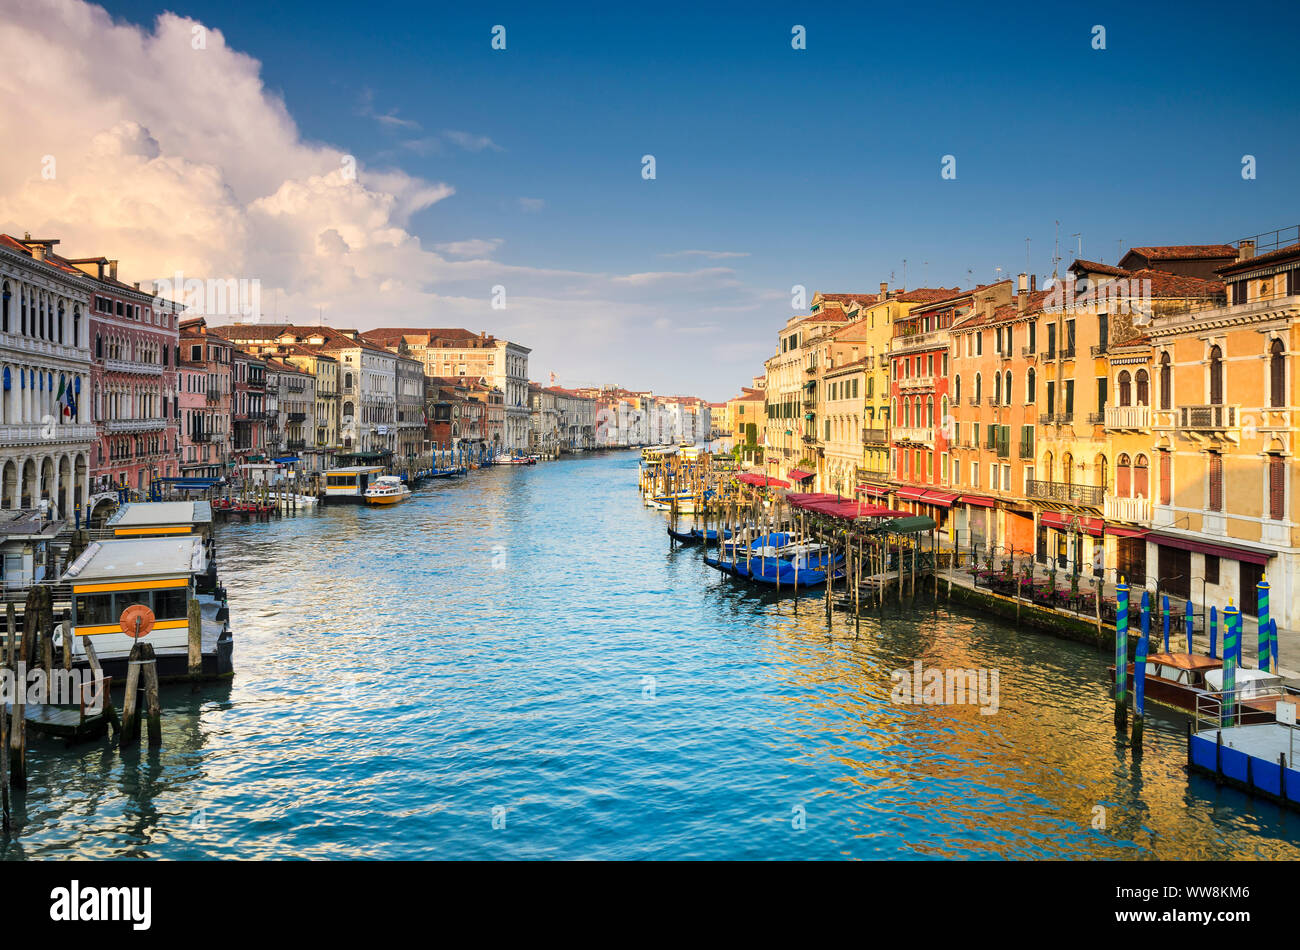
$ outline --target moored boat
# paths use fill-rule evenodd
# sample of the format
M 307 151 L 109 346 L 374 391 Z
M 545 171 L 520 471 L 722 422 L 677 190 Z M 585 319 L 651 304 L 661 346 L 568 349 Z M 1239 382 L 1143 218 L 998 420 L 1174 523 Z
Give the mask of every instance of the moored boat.
M 367 504 L 372 505 L 392 505 L 408 500 L 411 496 L 411 491 L 398 476 L 380 476 L 366 489 L 364 497 Z

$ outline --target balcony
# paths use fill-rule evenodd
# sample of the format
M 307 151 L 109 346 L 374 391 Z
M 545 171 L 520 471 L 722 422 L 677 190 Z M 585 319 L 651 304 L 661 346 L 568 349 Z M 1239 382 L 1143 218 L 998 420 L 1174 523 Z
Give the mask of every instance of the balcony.
M 98 437 L 95 424 L 62 424 L 56 423 L 48 426 L 41 423 L 32 424 L 14 424 L 0 425 L 0 446 L 33 445 L 74 442 L 92 442 Z
M 1104 516 L 1107 521 L 1111 521 L 1139 525 L 1150 525 L 1150 499 L 1143 497 L 1118 497 L 1111 495 L 1107 495 L 1104 500 Z
M 1102 425 L 1104 422 L 1104 412 L 1094 412 L 1088 414 L 1087 419 L 1089 425 Z
M 126 359 L 104 358 L 104 369 L 109 372 L 150 375 L 163 375 L 164 367 L 160 364 Z
M 862 431 L 862 441 L 866 444 L 886 444 L 888 441 L 888 433 L 886 429 L 880 428 L 864 428 Z
M 978 407 L 980 404 L 980 397 L 971 396 L 968 401 L 968 405 L 972 407 Z
M 1107 355 L 1108 351 L 1108 343 L 1101 343 L 1101 344 L 1090 346 L 1090 352 L 1092 357 L 1097 358 Z
M 1027 495 L 1036 499 L 1052 501 L 1079 507 L 1102 508 L 1106 490 L 1102 487 L 1035 479 L 1029 479 L 1026 484 Z
M 126 419 L 111 419 L 104 422 L 105 431 L 116 434 L 123 433 L 134 433 L 160 430 L 168 427 L 171 420 L 163 417 L 154 417 L 150 418 Z
M 306 412 L 291 412 L 287 414 L 287 420 L 288 424 L 301 424 L 306 420 L 307 416 Z
M 192 432 L 187 434 L 188 440 L 193 443 L 208 443 L 211 439 L 211 433 L 207 432 Z
M 208 390 L 206 394 L 206 402 L 210 404 L 215 404 L 221 401 L 222 395 L 219 391 Z
M 863 359 L 864 369 L 869 371 L 874 369 L 875 365 L 875 356 L 868 356 Z
M 935 384 L 935 377 L 931 375 L 927 376 L 919 376 L 900 378 L 898 384 L 900 389 L 933 389 Z
M 1075 346 L 1072 344 L 1061 349 L 1059 356 L 1060 360 L 1071 360 L 1075 359 Z
M 80 348 L 38 339 L 15 333 L 0 333 L 0 347 L 6 347 L 23 352 L 88 364 L 91 360 L 90 348 Z
M 1217 441 L 1228 441 L 1239 442 L 1240 436 L 1238 429 L 1238 406 L 1219 405 L 1179 406 L 1176 416 L 1176 428 L 1181 437 L 1188 440 L 1204 442 Z
M 1022 357 L 1032 360 L 1036 360 L 1037 353 L 1036 352 L 1036 348 L 1031 346 L 1025 346 L 1021 348 L 1021 353 Z
M 1056 419 L 1054 415 L 1050 413 L 1045 413 L 1039 415 L 1039 424 L 1045 426 L 1054 424 Z
M 810 375 L 816 374 L 818 371 L 818 364 L 815 362 L 810 362 L 808 366 L 806 367 L 805 372 Z
M 307 444 L 306 440 L 298 439 L 291 439 L 286 442 L 286 446 L 288 450 L 293 452 L 302 451 L 307 448 Z
M 1140 405 L 1136 406 L 1126 406 L 1106 407 L 1104 411 L 1104 425 L 1106 429 L 1117 431 L 1144 431 L 1149 430 L 1151 423 L 1151 411 L 1149 406 Z
M 1074 416 L 1073 411 L 1068 412 L 1063 412 L 1055 414 L 1055 421 L 1057 425 L 1065 425 L 1072 424 Z
M 934 427 L 914 427 L 896 426 L 893 430 L 894 442 L 913 442 L 929 444 L 934 443 Z

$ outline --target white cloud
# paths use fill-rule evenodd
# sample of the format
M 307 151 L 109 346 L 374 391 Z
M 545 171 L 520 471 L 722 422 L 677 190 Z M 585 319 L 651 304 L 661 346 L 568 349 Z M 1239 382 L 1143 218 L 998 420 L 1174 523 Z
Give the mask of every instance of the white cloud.
M 472 239 L 436 244 L 435 249 L 448 256 L 460 258 L 481 258 L 490 257 L 503 242 L 502 238 L 494 238 L 490 239 Z
M 451 142 L 468 151 L 477 152 L 487 149 L 498 151 L 505 150 L 486 136 L 482 136 L 462 131 L 449 130 L 444 132 L 444 136 Z
M 599 375 L 635 386 L 686 389 L 692 376 L 731 388 L 718 374 L 730 370 L 703 352 L 688 358 L 651 328 L 661 313 L 680 314 L 684 327 L 710 328 L 717 313 L 735 311 L 734 322 L 766 338 L 767 307 L 727 268 L 633 274 L 507 265 L 489 259 L 503 239 L 469 239 L 425 247 L 413 230 L 412 217 L 456 193 L 452 185 L 415 176 L 396 168 L 367 167 L 342 146 L 305 140 L 283 101 L 265 86 L 257 59 L 229 47 L 221 31 L 207 24 L 205 49 L 192 48 L 194 20 L 164 12 L 147 28 L 111 18 L 102 8 L 76 0 L 29 0 L 6 4 L 0 30 L 0 128 L 10 131 L 0 152 L 0 231 L 50 234 L 68 256 L 104 255 L 119 260 L 123 279 L 146 282 L 182 271 L 188 278 L 259 278 L 264 309 L 287 319 L 314 320 L 319 307 L 334 326 L 459 324 L 519 340 L 532 347 L 538 363 L 574 379 Z M 416 124 L 391 112 L 378 115 L 367 98 L 371 116 L 383 126 L 407 130 Z M 397 144 L 397 154 L 431 151 L 437 136 Z M 461 148 L 498 149 L 488 138 L 461 133 Z M 507 287 L 508 309 L 492 310 L 492 287 Z M 536 213 L 547 206 L 541 198 L 517 198 L 518 209 Z M 41 177 L 46 155 L 55 157 L 55 178 Z M 756 370 L 746 364 L 738 373 L 745 380 Z

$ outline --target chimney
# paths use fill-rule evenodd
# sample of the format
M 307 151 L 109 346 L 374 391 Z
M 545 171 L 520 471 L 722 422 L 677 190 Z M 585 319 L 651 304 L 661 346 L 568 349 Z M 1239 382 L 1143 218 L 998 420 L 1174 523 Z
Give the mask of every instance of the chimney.
M 1036 274 L 1030 274 L 1030 291 L 1031 293 L 1036 291 Z
M 1028 275 L 1023 272 L 1018 275 L 1018 293 L 1022 295 L 1026 293 L 1028 289 Z
M 108 264 L 109 266 L 109 275 L 110 279 L 115 280 L 117 279 L 118 260 L 109 260 Z
M 879 285 L 879 299 L 883 301 L 888 298 L 888 287 L 887 282 L 881 281 Z
M 1255 256 L 1256 244 L 1255 239 L 1242 239 L 1239 243 L 1237 259 L 1238 262 L 1251 259 Z
M 41 262 L 45 262 L 47 250 L 47 245 L 43 244 L 36 244 L 31 247 L 34 260 Z

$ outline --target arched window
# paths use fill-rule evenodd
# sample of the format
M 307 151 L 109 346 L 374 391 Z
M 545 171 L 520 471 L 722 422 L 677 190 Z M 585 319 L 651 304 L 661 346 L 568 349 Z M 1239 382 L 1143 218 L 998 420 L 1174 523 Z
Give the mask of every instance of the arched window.
M 1141 406 L 1149 406 L 1149 375 L 1145 369 L 1139 369 L 1136 373 L 1135 379 L 1136 383 L 1136 405 Z
M 932 427 L 934 424 L 934 404 L 933 397 L 927 397 L 926 404 L 926 426 Z
M 1027 371 L 1026 384 L 1026 399 L 1027 403 L 1032 404 L 1036 402 L 1036 373 L 1032 368 Z
M 1161 354 L 1160 363 L 1160 409 L 1165 410 L 1171 409 L 1171 399 L 1172 387 L 1170 355 L 1166 352 Z
M 61 302 L 58 307 L 57 318 L 57 339 L 60 344 L 64 343 L 64 307 Z
M 995 372 L 994 375 L 994 385 L 993 402 L 995 406 L 1001 402 L 1001 375 Z
M 1282 407 L 1287 406 L 1285 368 L 1285 346 L 1281 339 L 1275 339 L 1270 347 L 1269 375 L 1270 383 L 1270 407 Z M 8 294 L 6 289 L 6 310 L 5 325 L 7 329 L 7 298 Z
M 1066 485 L 1072 485 L 1073 471 L 1073 458 L 1071 453 L 1065 453 L 1062 457 L 1062 479 Z
M 1220 347 L 1216 345 L 1211 348 L 1209 356 L 1209 403 L 1213 405 L 1221 405 L 1223 401 L 1223 366 L 1222 351 Z
M 911 401 L 907 399 L 904 399 L 904 427 L 912 427 L 912 418 Z
M 1044 481 L 1048 481 L 1052 480 L 1054 472 L 1053 468 L 1054 460 L 1053 454 L 1049 451 L 1043 458 L 1041 475 Z
M 1094 474 L 1095 484 L 1097 487 L 1104 488 L 1108 486 L 1108 468 L 1106 456 L 1099 454 L 1096 458 L 1094 466 Z
M 1008 370 L 1005 374 L 1005 378 L 1004 391 L 1006 404 L 1010 406 L 1013 402 L 1012 373 Z M 1010 328 L 1007 329 L 1009 334 Z
M 1133 475 L 1133 496 L 1146 498 L 1149 494 L 1149 469 L 1147 455 L 1139 454 L 1135 460 Z
M 1117 474 L 1116 493 L 1118 497 L 1130 497 L 1131 493 L 1132 474 L 1130 457 L 1126 454 L 1120 454 L 1117 463 Z
M 4 332 L 9 332 L 10 312 L 10 301 L 12 296 L 9 283 L 6 281 L 0 289 L 0 329 Z
M 345 389 L 350 390 L 353 386 L 353 376 L 352 372 L 347 372 L 345 375 Z
M 1122 371 L 1118 376 L 1119 404 L 1120 407 L 1127 407 L 1131 405 L 1131 377 L 1128 371 Z
M 73 313 L 72 332 L 72 347 L 79 347 L 80 316 L 79 307 L 74 307 Z M 7 329 L 7 321 L 6 326 Z

